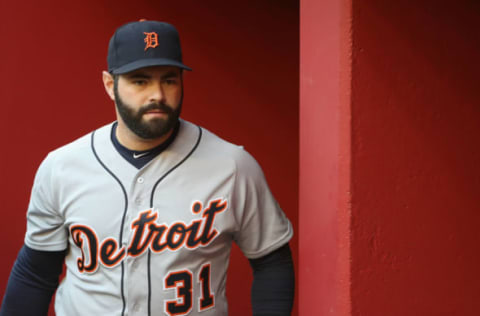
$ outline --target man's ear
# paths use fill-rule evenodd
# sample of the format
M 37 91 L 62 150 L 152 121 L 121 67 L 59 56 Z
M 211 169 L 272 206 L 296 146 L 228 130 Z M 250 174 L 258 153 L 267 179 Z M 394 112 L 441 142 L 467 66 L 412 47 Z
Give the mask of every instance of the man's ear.
M 109 96 L 113 101 L 115 101 L 114 88 L 114 80 L 113 76 L 109 72 L 105 71 L 102 72 L 102 77 L 104 85 L 105 90 Z

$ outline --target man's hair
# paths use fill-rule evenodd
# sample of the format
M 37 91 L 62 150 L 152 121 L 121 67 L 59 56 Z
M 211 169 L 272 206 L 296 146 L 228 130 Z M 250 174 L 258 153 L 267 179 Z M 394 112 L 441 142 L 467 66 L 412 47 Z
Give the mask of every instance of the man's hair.
M 113 78 L 114 84 L 114 86 L 118 84 L 119 75 L 111 73 L 110 73 Z

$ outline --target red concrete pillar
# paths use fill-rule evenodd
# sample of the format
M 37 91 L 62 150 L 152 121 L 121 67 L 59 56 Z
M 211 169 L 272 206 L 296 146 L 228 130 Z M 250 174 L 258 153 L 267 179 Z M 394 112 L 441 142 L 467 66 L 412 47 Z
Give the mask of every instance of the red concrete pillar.
M 349 206 L 350 146 L 350 0 L 327 0 L 323 1 L 303 0 L 300 7 L 300 166 L 299 223 L 299 314 L 303 316 L 312 315 L 349 315 L 350 306 L 349 301 L 349 230 L 350 210 Z
M 351 269 L 352 291 L 352 315 L 378 316 L 433 315 L 466 316 L 480 315 L 480 258 L 479 253 L 480 197 L 480 95 L 478 87 L 480 40 L 480 7 L 478 1 L 367 1 L 353 1 L 352 15 L 353 25 L 352 107 L 352 265 Z
M 480 194 L 480 95 L 478 91 L 480 8 L 477 1 L 446 1 L 398 2 L 373 0 L 349 2 L 301 0 L 300 122 L 299 297 L 299 315 L 362 315 L 375 316 L 434 315 L 471 316 L 480 314 L 480 269 L 479 241 L 480 211 L 478 200 Z

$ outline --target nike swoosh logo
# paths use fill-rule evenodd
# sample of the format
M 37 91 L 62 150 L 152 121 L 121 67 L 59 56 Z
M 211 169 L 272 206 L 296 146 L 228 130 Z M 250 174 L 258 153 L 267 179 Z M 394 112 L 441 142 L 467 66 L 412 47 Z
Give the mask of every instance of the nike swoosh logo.
M 146 153 L 141 153 L 139 154 L 133 153 L 133 158 L 136 159 L 137 159 L 144 156 L 148 155 L 150 152 L 144 152 Z

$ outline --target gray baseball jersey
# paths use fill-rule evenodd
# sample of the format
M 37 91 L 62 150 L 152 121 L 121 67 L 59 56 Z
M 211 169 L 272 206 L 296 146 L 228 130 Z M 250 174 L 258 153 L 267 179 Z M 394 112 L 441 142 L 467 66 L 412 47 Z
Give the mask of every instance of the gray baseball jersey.
M 182 120 L 178 135 L 169 147 L 141 169 L 135 168 L 118 153 L 110 138 L 112 123 L 50 153 L 42 163 L 37 172 L 27 215 L 26 245 L 36 250 L 53 251 L 69 249 L 65 260 L 67 272 L 56 293 L 55 309 L 58 316 L 97 315 L 227 315 L 228 309 L 225 293 L 226 275 L 232 241 L 236 242 L 247 258 L 257 258 L 267 254 L 288 242 L 293 233 L 291 225 L 273 197 L 257 162 L 241 147 L 228 143 L 203 128 Z

